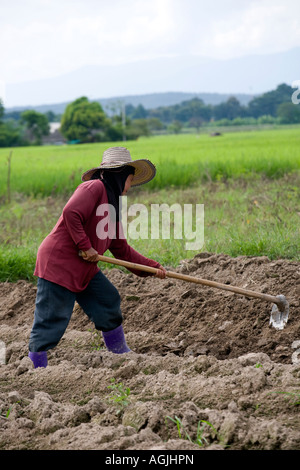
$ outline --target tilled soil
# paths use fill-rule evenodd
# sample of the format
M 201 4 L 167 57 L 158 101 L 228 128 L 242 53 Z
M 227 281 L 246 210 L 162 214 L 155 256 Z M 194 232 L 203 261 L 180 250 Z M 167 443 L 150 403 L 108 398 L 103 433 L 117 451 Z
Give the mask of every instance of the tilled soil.
M 300 449 L 300 338 L 299 285 L 300 263 L 283 260 L 272 261 L 265 257 L 236 257 L 201 252 L 194 259 L 183 261 L 176 271 L 273 295 L 284 294 L 291 307 L 288 322 L 284 330 L 277 330 L 269 325 L 272 304 L 267 302 L 212 288 L 172 279 L 141 278 L 117 268 L 105 272 L 121 293 L 126 339 L 133 352 L 116 356 L 106 350 L 101 336 L 79 306 L 75 305 L 73 315 L 65 335 L 57 347 L 49 352 L 47 369 L 34 369 L 28 357 L 28 340 L 33 319 L 36 290 L 34 285 L 24 281 L 0 284 L 0 311 L 2 351 L 6 353 L 0 368 L 0 449 L 79 450 L 89 449 L 110 450 L 227 450 L 274 450 Z

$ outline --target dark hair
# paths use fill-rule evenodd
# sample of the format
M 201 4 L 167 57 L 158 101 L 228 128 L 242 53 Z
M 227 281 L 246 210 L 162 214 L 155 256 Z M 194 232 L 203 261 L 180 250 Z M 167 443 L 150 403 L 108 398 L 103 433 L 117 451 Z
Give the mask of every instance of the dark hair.
M 92 180 L 99 179 L 100 177 L 100 169 L 99 169 L 95 171 L 92 175 L 90 179 Z
M 135 169 L 133 166 L 129 165 L 127 165 L 127 166 L 115 168 L 107 169 L 97 169 L 92 175 L 90 179 L 93 180 L 98 179 L 102 179 L 102 176 L 108 173 L 120 174 L 125 172 L 129 174 L 135 174 Z
M 119 221 L 119 197 L 121 196 L 124 189 L 125 183 L 129 175 L 135 173 L 135 168 L 129 164 L 125 166 L 111 169 L 98 169 L 92 174 L 91 180 L 100 179 L 106 188 L 108 200 L 109 204 L 113 205 L 115 209 L 116 215 L 116 220 Z

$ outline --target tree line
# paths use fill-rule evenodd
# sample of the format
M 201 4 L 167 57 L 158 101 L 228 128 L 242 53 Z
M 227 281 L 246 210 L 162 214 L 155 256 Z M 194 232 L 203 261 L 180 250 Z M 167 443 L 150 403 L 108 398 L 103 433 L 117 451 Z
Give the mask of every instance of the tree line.
M 294 89 L 285 84 L 280 84 L 276 89 L 255 97 L 246 105 L 242 105 L 236 97 L 232 96 L 225 102 L 215 105 L 207 105 L 197 97 L 172 106 L 163 106 L 153 109 L 145 109 L 141 104 L 135 107 L 130 104 L 124 106 L 119 102 L 108 113 L 104 111 L 100 103 L 96 101 L 89 101 L 87 97 L 80 97 L 68 105 L 62 115 L 56 115 L 51 111 L 40 113 L 34 110 L 17 111 L 6 113 L 0 98 L 0 147 L 9 147 L 25 145 L 42 145 L 44 137 L 48 135 L 50 131 L 49 122 L 60 122 L 60 132 L 68 143 L 102 142 L 109 141 L 133 140 L 143 135 L 147 136 L 160 131 L 171 133 L 179 133 L 183 127 L 189 127 L 197 130 L 204 125 L 223 125 L 262 124 L 266 123 L 275 124 L 293 124 L 300 123 L 300 107 L 292 103 L 291 99 Z
M 285 84 L 281 84 L 274 90 L 265 93 L 252 99 L 247 105 L 242 105 L 236 97 L 232 96 L 228 98 L 228 100 L 217 105 L 206 105 L 200 98 L 194 98 L 176 105 L 160 107 L 147 110 L 141 105 L 134 107 L 130 105 L 126 105 L 126 111 L 130 118 L 135 119 L 157 119 L 166 126 L 174 126 L 175 124 L 183 126 L 197 128 L 203 125 L 211 123 L 218 125 L 261 124 L 266 123 L 289 124 L 300 123 L 300 107 L 292 103 L 291 98 L 295 90 L 291 87 Z

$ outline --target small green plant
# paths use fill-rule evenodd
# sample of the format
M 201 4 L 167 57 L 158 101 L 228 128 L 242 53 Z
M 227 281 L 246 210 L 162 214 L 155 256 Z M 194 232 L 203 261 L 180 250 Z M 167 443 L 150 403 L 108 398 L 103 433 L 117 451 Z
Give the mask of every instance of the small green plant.
M 292 392 L 287 392 L 276 391 L 270 393 L 275 393 L 280 394 L 287 395 L 289 399 L 291 405 L 296 406 L 300 405 L 300 391 Z
M 104 349 L 102 338 L 101 334 L 99 330 L 89 330 L 92 334 L 92 339 L 91 346 L 92 350 L 96 350 L 97 351 L 103 349 Z
M 257 368 L 261 368 L 264 366 L 260 363 L 258 363 L 253 367 Z
M 182 435 L 183 427 L 182 423 L 180 419 L 175 414 L 175 417 L 173 418 L 169 416 L 166 417 L 167 420 L 167 418 L 169 419 L 174 423 L 175 423 L 177 427 L 178 435 L 180 439 L 184 437 Z M 184 431 L 186 436 L 185 439 L 187 439 L 188 435 L 186 431 Z
M 209 444 L 208 443 L 204 436 L 203 437 L 204 430 L 206 426 L 210 426 L 217 436 L 218 434 L 216 430 L 213 425 L 209 422 L 204 420 L 202 420 L 198 422 L 197 431 L 197 436 L 195 441 L 193 442 L 199 445 L 200 447 L 203 446 L 203 442 L 207 444 Z M 201 427 L 201 423 L 203 423 L 202 425 Z
M 193 443 L 199 445 L 197 446 L 202 447 L 206 444 L 208 444 L 207 440 L 203 435 L 206 426 L 210 426 L 217 436 L 218 434 L 216 430 L 210 422 L 203 420 L 198 421 L 196 439 L 193 441 L 187 432 L 184 428 L 182 423 L 180 419 L 175 414 L 175 417 L 173 418 L 169 416 L 166 417 L 176 424 L 179 438 L 182 439 L 188 440 Z
M 13 405 L 9 407 L 7 411 L 4 415 L 2 414 L 3 410 L 2 408 L 0 411 L 0 415 L 2 418 L 6 418 L 8 419 L 11 412 L 13 408 Z
M 11 406 L 8 410 L 6 414 L 6 418 L 8 418 L 13 407 Z
M 111 394 L 109 398 L 110 401 L 114 402 L 118 408 L 117 414 L 120 414 L 129 403 L 130 401 L 129 397 L 131 392 L 129 387 L 125 387 L 122 382 L 118 383 L 117 384 L 115 378 L 111 379 L 111 385 L 107 386 L 109 387 L 107 388 L 111 390 Z

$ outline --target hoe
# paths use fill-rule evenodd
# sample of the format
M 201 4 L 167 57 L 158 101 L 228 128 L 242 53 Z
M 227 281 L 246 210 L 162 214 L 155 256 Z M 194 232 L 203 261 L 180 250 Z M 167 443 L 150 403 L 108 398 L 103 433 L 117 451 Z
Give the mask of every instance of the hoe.
M 278 330 L 282 330 L 285 326 L 288 320 L 289 310 L 289 304 L 284 295 L 280 295 L 274 296 L 245 289 L 204 279 L 198 278 L 169 271 L 167 271 L 165 276 L 185 281 L 208 286 L 215 288 L 226 290 L 249 297 L 257 298 L 266 301 L 273 302 L 269 324 Z M 158 272 L 156 268 L 112 258 L 102 255 L 98 255 L 98 262 L 100 261 L 122 266 L 129 269 L 133 269 L 148 272 L 155 274 Z M 79 255 L 84 258 L 86 254 L 80 250 Z

